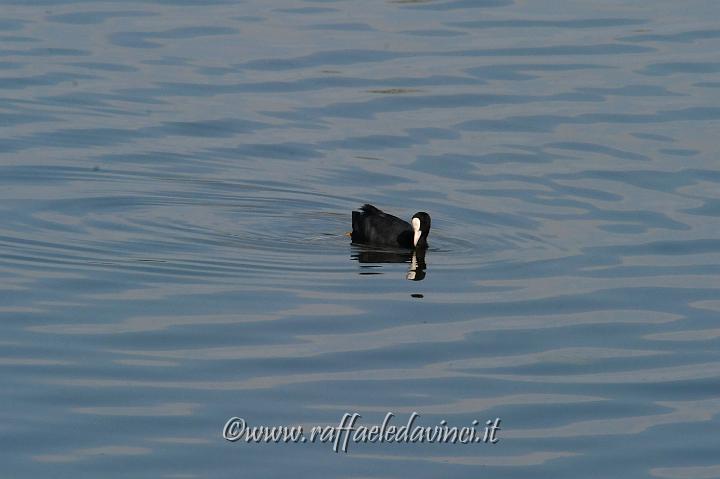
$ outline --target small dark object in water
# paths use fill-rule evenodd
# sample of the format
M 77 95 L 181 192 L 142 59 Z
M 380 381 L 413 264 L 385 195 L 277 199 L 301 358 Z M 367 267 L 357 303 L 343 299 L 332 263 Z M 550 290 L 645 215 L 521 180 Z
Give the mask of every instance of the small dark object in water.
M 412 224 L 394 216 L 386 213 L 369 204 L 365 204 L 357 211 L 352 211 L 352 224 L 353 230 L 351 236 L 353 243 L 380 245 L 404 248 L 424 249 L 428 247 L 427 240 L 431 225 L 430 216 L 424 212 L 419 212 L 412 216 Z
M 415 293 L 410 295 L 412 296 L 410 297 L 417 298 L 424 298 L 424 295 L 423 294 Z

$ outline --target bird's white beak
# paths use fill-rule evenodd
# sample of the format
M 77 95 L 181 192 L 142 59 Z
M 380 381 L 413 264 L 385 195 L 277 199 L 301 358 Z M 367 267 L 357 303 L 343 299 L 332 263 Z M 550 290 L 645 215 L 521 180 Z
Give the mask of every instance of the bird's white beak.
M 414 231 L 414 238 L 413 242 L 414 246 L 417 246 L 417 244 L 421 236 L 420 225 L 420 221 L 417 217 L 412 219 L 412 224 Z

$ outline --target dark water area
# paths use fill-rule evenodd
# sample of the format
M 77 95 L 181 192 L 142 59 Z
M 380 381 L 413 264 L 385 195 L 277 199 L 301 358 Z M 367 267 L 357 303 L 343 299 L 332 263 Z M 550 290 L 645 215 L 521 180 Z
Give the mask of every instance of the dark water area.
M 0 1 L 0 463 L 3 477 L 232 478 L 236 477 L 469 478 L 720 478 L 720 162 L 717 155 L 720 126 L 720 4 L 714 1 L 598 2 L 484 0 L 310 1 Z M 337 454 L 330 443 L 250 444 L 222 439 L 223 424 L 235 415 L 256 426 L 336 426 L 345 413 L 360 413 L 359 426 L 379 425 L 389 411 L 400 426 L 416 411 L 421 426 L 466 426 L 502 418 L 497 444 L 355 443 Z M 350 245 L 350 211 L 368 202 L 405 219 L 422 210 L 433 216 L 425 257 Z

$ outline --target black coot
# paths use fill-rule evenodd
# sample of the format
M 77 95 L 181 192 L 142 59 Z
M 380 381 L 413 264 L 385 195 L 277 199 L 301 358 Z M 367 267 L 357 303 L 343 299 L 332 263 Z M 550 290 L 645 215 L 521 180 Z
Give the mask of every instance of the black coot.
M 412 224 L 392 215 L 388 214 L 369 204 L 365 204 L 357 211 L 352 212 L 352 243 L 390 246 L 393 247 L 422 249 L 427 248 L 427 239 L 431 225 L 430 216 L 424 212 L 418 212 L 412 218 Z

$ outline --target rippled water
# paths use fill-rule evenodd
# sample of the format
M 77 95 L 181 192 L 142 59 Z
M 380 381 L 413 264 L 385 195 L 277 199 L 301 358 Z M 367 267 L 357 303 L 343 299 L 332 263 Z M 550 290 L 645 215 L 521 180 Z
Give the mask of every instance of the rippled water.
M 338 477 L 720 478 L 717 449 L 720 408 L 720 166 L 717 149 L 720 114 L 720 7 L 713 1 L 514 2 L 510 0 L 346 1 L 0 1 L 0 370 L 0 455 L 5 477 Z M 346 411 L 361 413 L 363 425 L 379 424 L 389 410 L 402 422 L 417 410 L 420 424 L 462 426 L 502 417 L 498 444 L 351 444 L 349 454 L 334 453 L 330 444 L 252 445 L 223 441 L 221 427 L 233 415 L 256 425 L 335 425 Z M 407 281 L 408 258 L 379 257 L 349 244 L 350 211 L 367 201 L 407 219 L 417 210 L 429 211 L 434 221 L 423 281 Z

